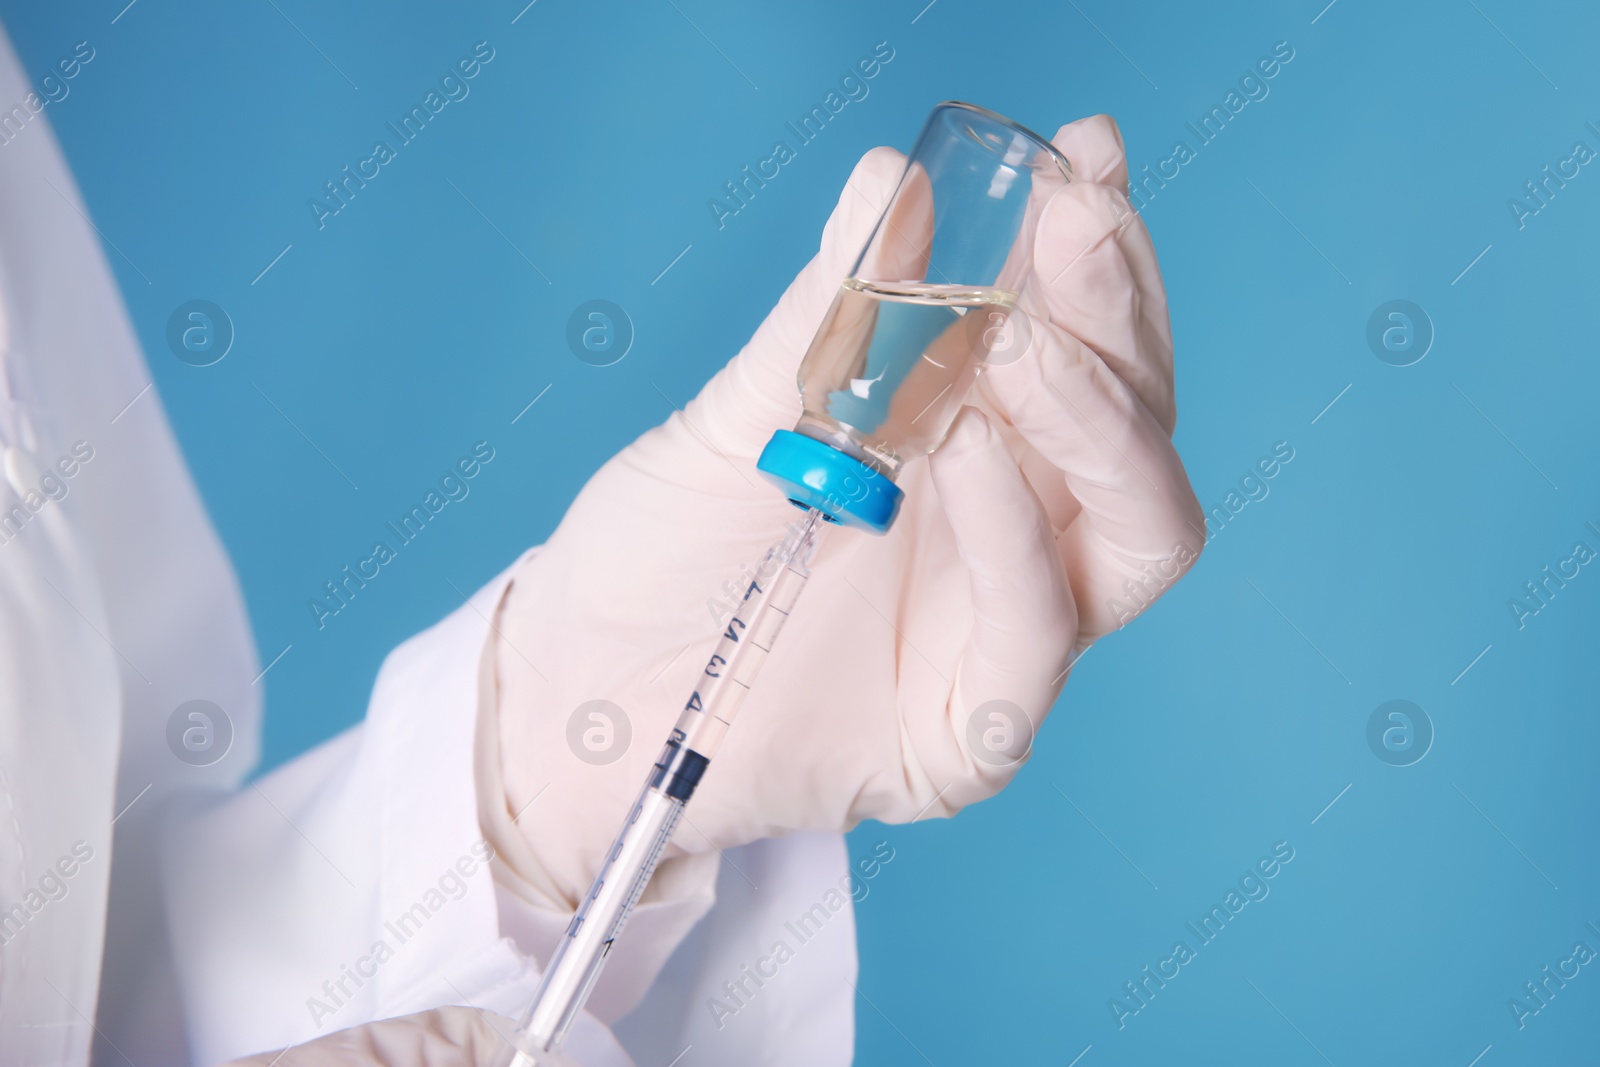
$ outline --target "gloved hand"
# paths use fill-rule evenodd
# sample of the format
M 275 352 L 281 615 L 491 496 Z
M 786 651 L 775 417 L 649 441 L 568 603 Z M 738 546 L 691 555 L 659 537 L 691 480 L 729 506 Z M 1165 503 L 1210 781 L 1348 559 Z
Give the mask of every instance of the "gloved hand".
M 1073 656 L 1138 613 L 1194 563 L 1205 523 L 1170 438 L 1175 420 L 1171 339 L 1163 285 L 1147 230 L 1129 207 L 1123 143 L 1112 119 L 1099 115 L 1061 128 L 1055 142 L 1074 165 L 1075 181 L 1054 195 L 1039 219 L 1032 276 L 1018 305 L 1032 321 L 1032 345 L 1016 362 L 988 367 L 941 449 L 903 470 L 904 509 L 887 537 L 824 529 L 805 593 L 677 831 L 671 855 L 721 849 L 798 829 L 842 831 L 869 817 L 894 823 L 953 812 L 997 792 L 1012 776 L 1059 691 Z M 731 609 L 768 548 L 799 514 L 753 467 L 772 431 L 791 427 L 800 413 L 795 369 L 905 166 L 900 153 L 879 147 L 859 161 L 824 232 L 820 248 L 746 346 L 690 403 L 614 457 L 587 483 L 546 545 L 519 568 L 497 624 L 498 728 L 507 805 L 542 868 L 570 907 L 584 891 L 648 767 L 698 679 L 722 626 L 715 608 Z M 569 716 L 596 698 L 615 702 L 630 719 L 632 743 L 621 759 L 597 767 L 569 748 Z
M 266 1052 L 235 1061 L 223 1067 L 484 1067 L 510 1055 L 511 1046 L 504 1035 L 512 1033 L 513 1021 L 472 1008 L 452 1006 L 350 1028 L 283 1051 Z

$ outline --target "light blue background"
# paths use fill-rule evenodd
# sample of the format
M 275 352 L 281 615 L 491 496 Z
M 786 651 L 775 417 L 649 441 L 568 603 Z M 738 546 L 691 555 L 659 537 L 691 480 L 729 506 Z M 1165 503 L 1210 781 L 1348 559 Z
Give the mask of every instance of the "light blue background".
M 932 103 L 974 100 L 1044 130 L 1093 111 L 1117 115 L 1135 168 L 1157 160 L 1279 40 L 1296 58 L 1144 212 L 1165 266 L 1178 352 L 1179 449 L 1208 508 L 1280 440 L 1296 457 L 1211 544 L 1197 570 L 1151 614 L 1089 653 L 1015 786 L 955 821 L 857 830 L 856 853 L 885 838 L 898 850 L 860 906 L 859 1060 L 868 1063 L 1181 1063 L 1526 1065 L 1595 1062 L 1600 1034 L 1600 964 L 1591 964 L 1519 1032 L 1506 1001 L 1600 924 L 1595 643 L 1600 577 L 1587 568 L 1519 631 L 1506 602 L 1599 520 L 1595 270 L 1600 168 L 1590 165 L 1519 231 L 1506 201 L 1600 122 L 1596 13 L 1568 3 L 1338 1 L 1215 5 L 937 1 L 742 6 L 710 0 L 573 3 L 435 5 L 175 2 L 110 2 L 0 6 L 35 77 L 84 38 L 98 53 L 49 113 L 85 193 L 192 469 L 242 577 L 263 663 L 293 645 L 267 678 L 266 764 L 277 764 L 358 720 L 380 657 L 549 533 L 584 478 L 735 353 L 805 259 L 854 159 L 874 144 L 908 145 Z M 318 633 L 305 602 L 480 438 L 499 456 L 381 579 Z M 305 202 L 482 39 L 497 57 L 395 162 L 320 232 Z M 1119 1032 L 1107 1003 L 1279 840 L 1296 850 L 1270 889 Z M 897 54 L 854 102 L 720 233 L 705 202 L 883 39 Z M 200 296 L 229 310 L 239 337 L 221 364 L 197 370 L 170 356 L 163 335 L 173 307 Z M 623 305 L 638 331 L 626 360 L 598 370 L 575 359 L 563 340 L 570 311 L 593 297 Z M 1438 332 L 1427 358 L 1405 369 L 1379 362 L 1363 338 L 1372 309 L 1396 297 L 1421 304 Z M 1372 709 L 1395 697 L 1418 702 L 1438 730 L 1427 758 L 1406 769 L 1380 763 L 1364 740 Z M 260 394 L 279 405 L 360 489 L 356 491 Z

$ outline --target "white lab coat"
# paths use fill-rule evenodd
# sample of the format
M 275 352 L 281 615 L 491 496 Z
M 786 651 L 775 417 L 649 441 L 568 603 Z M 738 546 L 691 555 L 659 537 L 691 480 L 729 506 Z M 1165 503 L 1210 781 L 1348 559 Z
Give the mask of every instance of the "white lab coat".
M 440 1004 L 471 1004 L 515 1015 L 534 990 L 538 967 L 508 934 L 519 922 L 482 863 L 473 760 L 480 657 L 504 575 L 448 618 L 394 650 L 375 684 L 366 722 L 239 790 L 259 751 L 259 669 L 236 580 L 190 482 L 93 230 L 42 109 L 0 153 L 0 562 L 0 1064 L 86 1063 L 98 1021 L 104 1062 L 209 1063 Z M 845 878 L 846 855 L 839 835 L 800 835 L 734 850 L 718 881 L 717 904 L 673 954 L 642 1004 L 613 1029 L 586 1015 L 570 1047 L 586 1063 L 724 1064 L 846 1064 L 853 1048 L 854 925 L 848 905 L 802 946 L 786 927 Z M 208 699 L 225 710 L 235 734 L 228 755 L 206 768 L 182 763 L 168 748 L 168 716 L 189 699 Z M 8 43 L 0 39 L 0 101 L 26 101 L 30 89 Z M 795 951 L 776 976 L 755 984 L 745 971 L 782 939 Z M 645 913 L 627 935 L 649 940 L 653 926 Z
M 49 108 L 85 106 L 76 93 L 41 110 L 7 43 L 0 40 L 0 99 L 28 116 L 0 153 L 0 436 L 6 474 L 0 487 L 0 814 L 0 911 L 13 918 L 0 946 L 0 1064 L 83 1063 L 91 1044 L 105 939 L 107 991 L 97 1005 L 104 1029 L 131 1036 L 149 1019 L 143 996 L 158 987 L 163 953 L 150 834 L 159 808 L 176 790 L 233 786 L 255 761 L 258 730 L 254 655 L 235 579 L 185 470 L 102 253 L 49 127 Z M 204 769 L 180 763 L 166 746 L 166 720 L 179 703 L 204 698 L 225 708 L 236 730 L 232 750 Z M 112 819 L 131 802 L 116 824 L 114 876 Z

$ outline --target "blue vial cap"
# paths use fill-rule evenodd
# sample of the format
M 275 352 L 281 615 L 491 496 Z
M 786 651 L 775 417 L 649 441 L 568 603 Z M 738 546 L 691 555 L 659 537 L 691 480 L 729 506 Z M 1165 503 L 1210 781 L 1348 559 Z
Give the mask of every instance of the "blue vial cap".
M 786 429 L 774 433 L 758 459 L 757 468 L 766 479 L 777 485 L 796 506 L 819 509 L 831 521 L 877 534 L 885 534 L 896 518 L 905 493 L 886 476 L 854 458 L 816 439 Z

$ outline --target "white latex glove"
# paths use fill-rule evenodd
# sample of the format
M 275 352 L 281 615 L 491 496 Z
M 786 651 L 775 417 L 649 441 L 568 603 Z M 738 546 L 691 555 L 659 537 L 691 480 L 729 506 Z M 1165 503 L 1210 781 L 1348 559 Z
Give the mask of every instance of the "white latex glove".
M 1203 517 L 1170 439 L 1175 419 L 1171 341 L 1164 291 L 1148 234 L 1125 200 L 1127 173 L 1120 136 L 1112 119 L 1099 115 L 1062 128 L 1055 141 L 1074 165 L 1076 181 L 1056 193 L 1039 220 L 1032 275 L 1020 304 L 1032 320 L 1033 345 L 1019 361 L 986 369 L 975 408 L 964 409 L 943 447 L 903 470 L 904 509 L 887 537 L 827 527 L 804 596 L 688 809 L 669 855 L 707 852 L 798 829 L 843 831 L 870 817 L 893 823 L 950 813 L 995 793 L 1011 778 L 1058 693 L 1073 655 L 1128 620 L 1192 564 L 1203 540 Z M 819 250 L 743 350 L 688 405 L 610 460 L 586 485 L 545 547 L 520 567 L 498 623 L 498 721 L 506 801 L 540 866 L 568 908 L 578 899 L 702 670 L 720 629 L 707 602 L 727 603 L 798 513 L 753 467 L 772 431 L 793 426 L 800 412 L 795 369 L 905 166 L 900 153 L 879 147 L 859 161 L 824 232 Z M 611 700 L 629 716 L 632 738 L 625 755 L 602 767 L 580 760 L 569 745 L 569 719 L 582 703 Z M 1124 582 L 1141 582 L 1148 592 L 1135 599 Z
M 335 1033 L 283 1051 L 266 1052 L 235 1061 L 224 1067 L 485 1067 L 508 1053 L 511 1046 L 502 1035 L 512 1033 L 513 1021 L 468 1007 L 444 1007 L 408 1016 L 374 1022 Z

